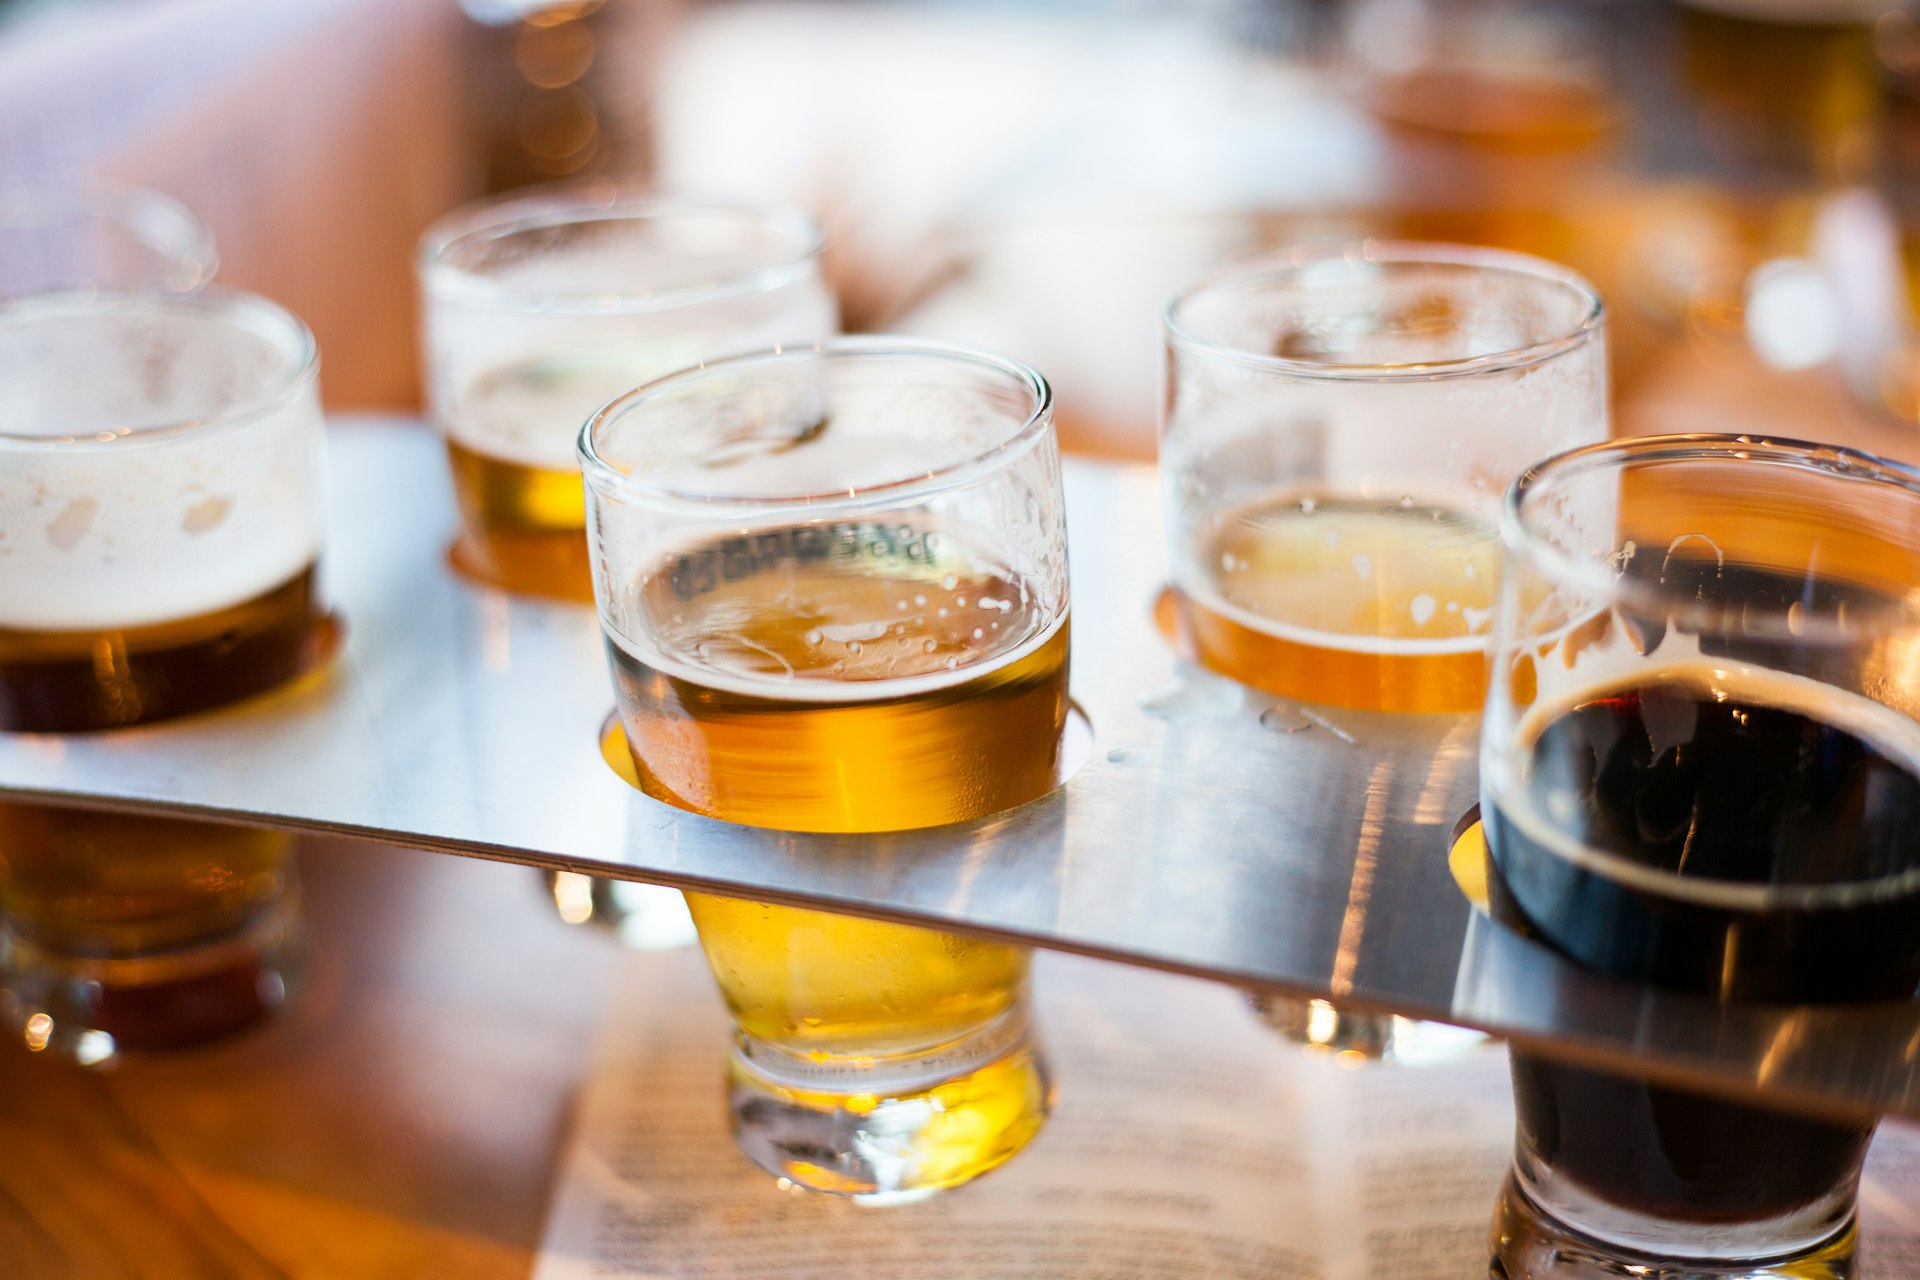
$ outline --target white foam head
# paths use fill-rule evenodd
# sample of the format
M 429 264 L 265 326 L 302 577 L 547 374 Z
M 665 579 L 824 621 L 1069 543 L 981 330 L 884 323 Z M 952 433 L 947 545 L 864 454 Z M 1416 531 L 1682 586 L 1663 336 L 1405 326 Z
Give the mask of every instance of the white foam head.
M 243 602 L 291 579 L 316 560 L 325 535 L 324 443 L 312 336 L 298 320 L 273 304 L 244 294 L 216 291 L 193 297 L 76 294 L 42 295 L 0 306 L 0 628 L 66 630 L 138 626 L 189 617 Z
M 608 200 L 589 187 L 578 191 L 517 198 L 453 214 L 425 236 L 422 267 L 429 391 L 435 417 L 450 437 L 480 453 L 547 470 L 573 470 L 577 435 L 589 416 L 614 397 L 652 380 L 718 357 L 813 344 L 837 332 L 836 305 L 819 272 L 819 229 L 795 211 L 713 201 L 658 199 Z

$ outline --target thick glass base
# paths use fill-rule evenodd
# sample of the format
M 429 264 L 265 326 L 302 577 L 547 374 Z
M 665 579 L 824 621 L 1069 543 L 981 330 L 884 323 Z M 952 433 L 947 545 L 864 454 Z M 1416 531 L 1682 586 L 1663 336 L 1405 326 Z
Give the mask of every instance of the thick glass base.
M 907 1203 L 964 1183 L 1002 1164 L 1026 1146 L 1044 1124 L 1052 1099 L 1046 1066 L 1030 1035 L 1024 1007 L 1017 1007 L 970 1037 L 917 1053 L 861 1059 L 825 1059 L 798 1054 L 738 1032 L 729 1070 L 730 1119 L 738 1146 L 756 1164 L 793 1185 L 877 1205 Z
M 1509 1176 L 1497 1206 L 1490 1239 L 1489 1280 L 1853 1280 L 1857 1229 L 1849 1215 L 1831 1235 L 1788 1253 L 1743 1257 L 1729 1256 L 1742 1233 L 1735 1228 L 1669 1223 L 1677 1251 L 1701 1250 L 1713 1256 L 1691 1257 L 1652 1253 L 1636 1247 L 1602 1242 L 1560 1222 L 1529 1196 L 1516 1177 Z
M 221 936 L 131 957 L 82 957 L 49 952 L 0 927 L 0 1025 L 34 1051 L 54 1054 L 86 1066 L 106 1066 L 122 1053 L 186 1048 L 216 1040 L 265 1020 L 287 1001 L 303 974 L 306 945 L 299 889 L 290 882 L 286 890 L 239 928 Z
M 1325 1000 L 1281 996 L 1262 992 L 1247 992 L 1247 1000 L 1261 1021 L 1285 1039 L 1311 1050 L 1354 1060 L 1380 1060 L 1414 1066 L 1448 1061 L 1485 1046 L 1491 1038 L 1479 1031 L 1404 1017 L 1351 1010 Z

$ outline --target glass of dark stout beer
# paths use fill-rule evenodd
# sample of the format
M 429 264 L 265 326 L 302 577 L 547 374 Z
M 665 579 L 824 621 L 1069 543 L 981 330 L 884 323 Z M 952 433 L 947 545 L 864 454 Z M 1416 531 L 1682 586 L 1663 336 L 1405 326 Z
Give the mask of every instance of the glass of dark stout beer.
M 1502 526 L 1506 554 L 1482 747 L 1482 783 L 1494 914 L 1600 974 L 1729 1002 L 1810 1003 L 1913 999 L 1920 985 L 1920 471 L 1837 448 L 1734 437 L 1681 435 L 1594 446 L 1561 455 L 1529 471 L 1510 492 Z M 1810 1280 L 1853 1275 L 1855 1189 L 1874 1125 L 1795 1116 L 1514 1051 L 1517 1128 L 1514 1167 L 1495 1222 L 1493 1274 L 1515 1280 L 1710 1277 Z
M 187 296 L 92 289 L 29 295 L 0 303 L 0 731 L 53 734 L 118 729 L 210 710 L 288 683 L 326 658 L 331 633 L 315 578 L 326 521 L 324 441 L 313 336 L 299 320 L 265 299 L 215 289 Z M 190 1045 L 254 1022 L 282 1002 L 298 955 L 298 910 L 287 836 L 278 832 L 0 802 L 0 1013 L 28 1046 L 98 1063 L 122 1050 Z
M 602 409 L 581 435 L 596 591 L 621 720 L 642 788 L 658 800 L 729 822 L 803 832 L 888 832 L 971 820 L 1039 798 L 1057 785 L 1068 705 L 1068 587 L 1061 480 L 1049 388 L 1036 372 L 1008 359 L 939 344 L 879 338 L 713 363 L 645 386 Z M 1026 948 L 789 906 L 689 892 L 687 903 L 736 1028 L 728 1082 L 735 1139 L 752 1160 L 796 1186 L 894 1204 L 963 1183 L 1014 1156 L 1042 1126 L 1050 1099 L 1046 1071 L 1029 1027 Z

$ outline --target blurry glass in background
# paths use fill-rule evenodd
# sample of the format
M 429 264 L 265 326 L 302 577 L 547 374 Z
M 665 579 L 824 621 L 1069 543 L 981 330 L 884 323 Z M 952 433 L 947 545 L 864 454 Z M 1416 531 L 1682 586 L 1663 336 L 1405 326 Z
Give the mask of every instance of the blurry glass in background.
M 481 157 L 481 191 L 495 193 L 566 178 L 613 172 L 646 172 L 646 139 L 629 135 L 631 122 L 610 100 L 609 45 L 622 34 L 619 11 L 635 7 L 617 0 L 460 0 L 472 23 L 461 63 L 468 109 Z
M 1213 671 L 1287 699 L 1373 712 L 1458 713 L 1477 711 L 1484 697 L 1489 626 L 1498 576 L 1496 523 L 1503 490 L 1531 462 L 1609 432 L 1601 298 L 1582 278 L 1550 262 L 1494 250 L 1370 241 L 1283 251 L 1231 266 L 1176 297 L 1165 311 L 1168 374 L 1160 455 L 1170 559 L 1182 647 Z M 1429 1051 L 1411 1031 L 1396 1045 L 1396 1020 L 1341 1012 L 1336 1004 L 1261 997 L 1259 1007 L 1288 1036 L 1320 1047 L 1413 1058 Z
M 315 580 L 326 520 L 324 439 L 312 336 L 294 316 L 258 297 L 215 289 L 184 295 L 87 290 L 29 295 L 0 303 L 0 536 L 9 553 L 0 558 L 0 729 L 41 733 L 81 732 L 150 723 L 219 707 L 284 685 L 322 664 L 337 638 Z M 297 962 L 300 914 L 286 835 L 231 827 L 81 812 L 0 802 L 6 1017 L 31 1049 L 54 1048 L 93 1063 L 120 1051 L 195 1044 L 257 1021 L 284 999 Z
M 1682 79 L 1702 145 L 1726 175 L 1740 181 L 1822 187 L 1872 179 L 1876 170 L 1883 95 L 1875 49 L 1875 21 L 1897 7 L 1888 0 L 1681 0 L 1680 57 Z
M 821 235 L 800 211 L 740 203 L 624 194 L 610 184 L 588 183 L 484 203 L 456 211 L 431 228 L 422 241 L 419 268 L 424 301 L 426 378 L 432 414 L 444 434 L 464 525 L 453 558 L 468 573 L 509 590 L 580 601 L 591 599 L 582 489 L 574 443 L 587 417 L 613 397 L 662 375 L 718 356 L 816 343 L 837 330 L 835 305 L 819 274 Z
M 0 186 L 0 298 L 53 290 L 94 288 L 188 294 L 208 284 L 217 269 L 212 231 L 184 205 L 158 192 L 130 188 L 91 190 Z
M 1061 481 L 1047 384 L 1026 366 L 965 348 L 883 338 L 844 340 L 823 350 L 738 358 L 663 380 L 609 404 L 582 437 L 601 618 L 627 743 L 642 787 L 655 798 L 714 818 L 798 832 L 890 832 L 972 820 L 1040 798 L 1059 783 L 1067 713 L 1068 591 Z M 729 1091 L 734 1137 L 756 1164 L 800 1186 L 886 1204 L 966 1182 L 1018 1153 L 1044 1123 L 1050 1092 L 1028 1017 L 1027 948 L 784 905 L 688 894 L 702 944 L 736 1024 Z M 839 856 L 885 856 L 884 841 Z

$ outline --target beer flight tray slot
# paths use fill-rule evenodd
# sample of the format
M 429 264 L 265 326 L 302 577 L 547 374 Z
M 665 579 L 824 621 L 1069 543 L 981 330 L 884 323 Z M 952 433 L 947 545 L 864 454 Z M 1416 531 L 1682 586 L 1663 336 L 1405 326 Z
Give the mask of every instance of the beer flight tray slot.
M 343 419 L 331 430 L 333 523 L 323 572 L 347 640 L 325 676 L 229 710 L 150 727 L 90 735 L 0 734 L 0 796 L 262 825 L 841 910 L 957 930 L 1492 1031 L 1595 1066 L 1638 1066 L 1667 1080 L 1824 1110 L 1920 1113 L 1920 1003 L 1818 1009 L 1731 1008 L 1593 979 L 1475 912 L 1448 869 L 1448 843 L 1476 797 L 1477 718 L 1297 708 L 1193 669 L 1178 658 L 1152 620 L 1164 573 L 1156 480 L 1148 467 L 1074 462 L 1066 468 L 1073 600 L 1072 694 L 1092 728 L 1080 769 L 1053 796 L 987 820 L 921 832 L 848 838 L 744 829 L 682 812 L 638 794 L 603 762 L 598 738 L 613 701 L 597 621 L 591 607 L 543 603 L 472 585 L 446 566 L 454 514 L 439 440 L 413 420 Z

